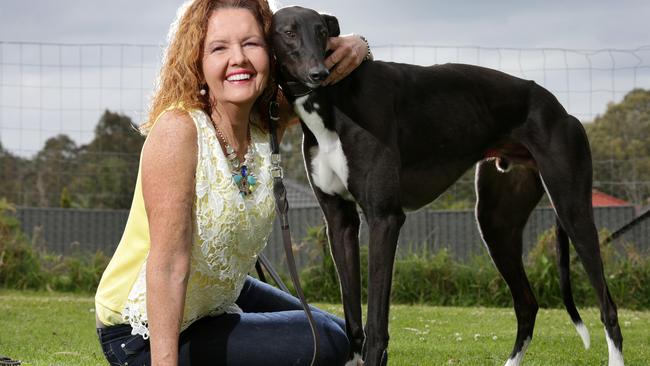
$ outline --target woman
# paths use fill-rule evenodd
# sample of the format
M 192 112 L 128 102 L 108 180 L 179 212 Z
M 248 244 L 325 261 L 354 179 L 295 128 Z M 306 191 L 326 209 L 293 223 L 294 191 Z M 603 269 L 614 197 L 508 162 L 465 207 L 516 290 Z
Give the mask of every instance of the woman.
M 96 294 L 97 329 L 102 348 L 109 362 L 118 365 L 307 365 L 311 359 L 312 346 L 309 326 L 297 299 L 247 276 L 271 231 L 274 212 L 270 173 L 270 152 L 265 121 L 270 96 L 274 88 L 268 42 L 271 14 L 266 0 L 195 0 L 187 3 L 172 26 L 169 43 L 148 120 L 141 128 L 146 135 L 132 207 L 122 240 L 103 276 Z M 321 336 L 320 365 L 342 365 L 349 354 L 344 321 L 315 308 L 315 316 Z M 330 48 L 334 50 L 327 62 L 334 72 L 328 82 L 335 82 L 360 64 L 369 51 L 364 40 L 356 35 L 330 39 Z M 290 122 L 289 109 L 285 102 L 281 131 Z

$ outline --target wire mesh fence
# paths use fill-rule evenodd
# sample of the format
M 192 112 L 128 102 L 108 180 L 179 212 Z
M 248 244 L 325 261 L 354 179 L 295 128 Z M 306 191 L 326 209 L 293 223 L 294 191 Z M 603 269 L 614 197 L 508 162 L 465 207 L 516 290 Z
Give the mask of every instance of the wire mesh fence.
M 620 101 L 625 94 L 634 88 L 650 88 L 650 46 L 645 46 L 634 49 L 603 49 L 599 50 L 551 48 L 509 48 L 430 46 L 406 45 L 373 45 L 373 51 L 380 59 L 424 65 L 437 64 L 450 62 L 471 64 L 496 69 L 518 77 L 534 81 L 550 90 L 571 114 L 584 122 L 592 121 L 595 116 L 604 112 L 608 103 Z
M 24 206 L 60 206 L 65 187 L 75 207 L 123 208 L 129 204 L 131 191 L 121 187 L 133 186 L 134 175 L 124 174 L 125 170 L 134 170 L 139 158 L 139 149 L 128 150 L 106 136 L 114 133 L 110 124 L 101 125 L 109 109 L 137 125 L 144 120 L 162 53 L 162 46 L 146 44 L 72 44 L 0 41 L 0 179 L 0 194 L 16 204 Z M 605 49 L 601 50 L 500 48 L 405 45 L 371 45 L 377 59 L 426 65 L 450 62 L 468 63 L 497 69 L 519 77 L 534 80 L 554 93 L 568 111 L 586 123 L 605 112 L 608 104 L 620 102 L 625 94 L 636 88 L 650 89 L 650 46 L 628 49 Z M 634 204 L 643 205 L 650 195 L 650 182 L 639 173 L 648 169 L 650 162 L 647 158 L 598 160 L 593 163 L 595 172 L 607 170 L 606 179 L 594 181 L 594 186 L 608 192 L 622 192 L 623 198 Z M 471 172 L 450 189 L 446 197 L 465 195 L 473 190 Z
M 2 143 L 5 148 L 26 157 L 39 151 L 47 139 L 58 134 L 67 134 L 80 145 L 93 140 L 95 127 L 100 116 L 107 109 L 129 116 L 133 121 L 142 122 L 160 60 L 160 47 L 152 45 L 102 44 L 63 44 L 0 42 L 0 126 L 2 133 Z

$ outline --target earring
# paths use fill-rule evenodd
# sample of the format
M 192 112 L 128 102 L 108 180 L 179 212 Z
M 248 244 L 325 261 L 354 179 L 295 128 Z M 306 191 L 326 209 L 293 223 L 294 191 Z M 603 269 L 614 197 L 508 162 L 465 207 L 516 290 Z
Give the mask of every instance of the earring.
M 199 93 L 200 93 L 201 96 L 205 96 L 207 93 L 207 92 L 205 88 L 201 88 Z

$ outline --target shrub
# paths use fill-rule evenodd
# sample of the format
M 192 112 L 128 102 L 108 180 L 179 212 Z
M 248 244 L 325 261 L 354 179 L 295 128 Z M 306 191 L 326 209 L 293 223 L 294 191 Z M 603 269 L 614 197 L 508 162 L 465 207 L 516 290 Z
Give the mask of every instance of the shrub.
M 445 249 L 437 253 L 420 255 L 411 255 L 405 258 L 398 258 L 395 263 L 391 297 L 393 303 L 417 303 L 442 306 L 513 306 L 510 291 L 487 254 L 476 256 L 467 263 L 462 263 L 453 259 Z M 635 251 L 632 245 L 623 245 L 620 250 L 610 245 L 601 247 L 608 285 L 615 302 L 631 309 L 650 309 L 650 287 L 643 285 L 650 282 L 650 258 Z M 524 266 L 533 291 L 541 307 L 553 308 L 564 307 L 560 290 L 556 261 L 556 240 L 553 228 L 541 235 L 527 257 Z M 328 244 L 322 228 L 310 229 L 306 242 L 308 246 L 319 248 L 323 255 L 319 264 L 302 270 L 301 279 L 306 296 L 312 301 L 340 301 L 340 292 L 335 267 L 329 254 Z M 596 296 L 575 252 L 571 246 L 570 255 L 571 282 L 574 298 L 578 306 L 597 306 Z M 361 245 L 362 300 L 366 302 L 368 250 L 366 245 Z
M 320 265 L 312 266 L 307 268 L 300 273 L 301 284 L 306 297 L 312 300 L 331 302 L 340 302 L 340 297 L 339 280 L 332 257 L 330 253 L 326 232 L 324 226 L 308 228 L 307 235 L 303 241 L 303 246 L 312 249 L 312 253 L 316 253 L 319 255 L 312 255 L 312 258 L 320 261 Z
M 12 215 L 16 209 L 3 198 L 0 202 L 0 286 L 7 288 L 24 290 L 24 289 L 84 292 L 94 292 L 101 276 L 110 259 L 100 251 L 92 255 L 81 252 L 68 256 L 50 254 L 43 250 L 36 249 L 20 229 L 19 221 Z
M 42 274 L 40 271 L 40 257 L 34 253 L 29 244 L 27 237 L 21 232 L 19 221 L 12 215 L 15 211 L 15 207 L 4 198 L 0 200 L 0 285 L 7 287 L 7 286 L 20 289 L 33 288 L 37 287 L 42 281 Z

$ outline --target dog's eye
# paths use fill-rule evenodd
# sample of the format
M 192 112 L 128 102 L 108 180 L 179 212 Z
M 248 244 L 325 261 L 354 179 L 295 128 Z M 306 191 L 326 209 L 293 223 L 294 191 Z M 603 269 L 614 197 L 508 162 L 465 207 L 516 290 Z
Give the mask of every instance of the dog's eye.
M 320 31 L 320 35 L 325 38 L 327 38 L 328 34 L 328 33 L 325 29 L 321 29 Z
M 295 38 L 296 35 L 295 32 L 291 31 L 285 31 L 284 33 L 287 37 L 291 38 Z

